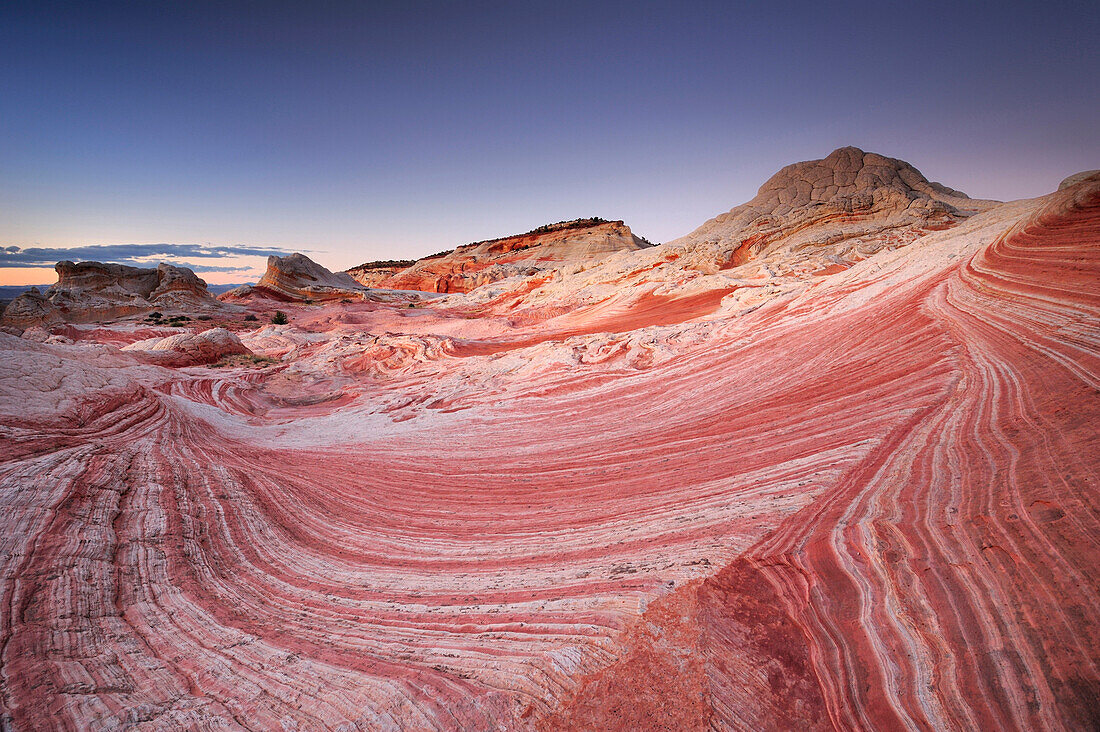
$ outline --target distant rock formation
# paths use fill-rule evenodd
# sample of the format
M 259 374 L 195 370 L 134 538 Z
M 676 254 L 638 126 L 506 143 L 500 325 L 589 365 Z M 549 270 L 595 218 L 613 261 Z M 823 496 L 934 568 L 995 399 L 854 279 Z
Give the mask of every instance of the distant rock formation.
M 370 287 L 382 287 L 387 280 L 402 271 L 416 264 L 417 260 L 382 260 L 380 261 L 368 262 L 349 269 L 346 272 L 361 284 Z
M 348 271 L 359 282 L 377 287 L 443 293 L 468 292 L 482 285 L 518 275 L 526 276 L 570 262 L 598 260 L 620 251 L 634 251 L 652 246 L 648 241 L 635 236 L 623 221 L 610 221 L 594 218 L 572 220 L 547 225 L 524 234 L 478 242 L 425 258 L 398 269 L 402 262 L 367 263 Z
M 836 150 L 823 159 L 788 165 L 770 178 L 752 200 L 710 220 L 683 237 L 656 246 L 584 263 L 573 263 L 533 277 L 509 280 L 470 292 L 467 301 L 491 307 L 514 323 L 554 318 L 575 310 L 566 331 L 593 329 L 592 316 L 617 318 L 652 308 L 668 314 L 670 298 L 694 309 L 714 309 L 719 302 L 706 293 L 717 293 L 724 307 L 746 312 L 791 291 L 801 291 L 821 277 L 839 273 L 876 254 L 902 248 L 923 237 L 958 226 L 976 214 L 1003 205 L 996 202 L 970 199 L 965 194 L 930 181 L 907 162 L 849 147 Z
M 222 300 L 232 300 L 260 296 L 283 301 L 330 300 L 349 298 L 359 299 L 366 295 L 368 289 L 346 273 L 334 273 L 300 252 L 282 257 L 272 256 L 268 258 L 266 272 L 255 286 L 242 286 L 223 294 Z
M 59 281 L 43 293 L 35 287 L 14 299 L 3 313 L 2 324 L 17 328 L 64 323 L 81 323 L 118 318 L 157 310 L 182 312 L 191 314 L 216 311 L 224 307 L 209 294 L 204 281 L 188 268 L 162 263 L 156 268 L 140 268 L 110 263 L 60 261 L 55 266 Z
M 668 247 L 686 247 L 692 265 L 705 271 L 736 267 L 752 262 L 761 267 L 771 263 L 770 272 L 790 270 L 808 258 L 828 258 L 842 267 L 883 249 L 903 245 L 927 232 L 950 227 L 968 216 L 992 207 L 996 202 L 970 199 L 966 194 L 929 181 L 909 163 L 851 147 L 837 149 L 823 159 L 792 164 L 779 171 L 762 186 L 754 199 L 710 220 L 686 236 L 668 243 Z

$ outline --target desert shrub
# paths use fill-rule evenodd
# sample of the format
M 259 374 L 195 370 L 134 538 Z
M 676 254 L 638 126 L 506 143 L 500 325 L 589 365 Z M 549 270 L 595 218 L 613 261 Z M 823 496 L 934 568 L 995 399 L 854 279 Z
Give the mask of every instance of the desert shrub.
M 250 313 L 244 316 L 244 320 L 250 322 L 254 322 L 258 320 L 258 319 L 255 315 Z
M 208 321 L 212 320 L 212 316 L 208 315 L 201 315 L 196 317 L 196 319 L 200 321 Z
M 280 325 L 288 323 L 288 319 L 286 314 L 282 311 L 276 311 L 270 320 L 272 324 Z
M 415 260 L 381 260 L 364 263 L 350 269 L 353 270 L 369 270 L 387 268 L 401 269 L 410 267 L 416 263 Z

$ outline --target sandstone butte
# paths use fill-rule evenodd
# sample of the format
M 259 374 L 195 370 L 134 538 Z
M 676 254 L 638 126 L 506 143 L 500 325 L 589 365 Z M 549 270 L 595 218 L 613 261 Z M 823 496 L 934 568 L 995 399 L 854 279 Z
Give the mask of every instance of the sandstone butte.
M 790 729 L 1085 730 L 1100 726 L 1100 172 L 1073 176 L 1049 196 L 1008 203 L 977 201 L 928 181 L 907 163 L 849 148 L 781 170 L 754 198 L 678 240 L 653 247 L 617 246 L 510 271 L 459 294 L 378 293 L 305 261 L 273 262 L 270 291 L 227 298 L 239 303 L 171 328 L 94 304 L 127 281 L 119 271 L 65 301 L 70 313 L 85 296 L 95 315 L 9 322 L 0 336 L 0 686 L 3 729 L 598 730 Z M 446 273 L 428 261 L 392 269 L 436 278 L 474 270 L 490 255 L 455 250 Z M 141 275 L 140 298 L 151 303 L 153 276 Z M 275 305 L 289 314 L 288 325 L 267 324 Z

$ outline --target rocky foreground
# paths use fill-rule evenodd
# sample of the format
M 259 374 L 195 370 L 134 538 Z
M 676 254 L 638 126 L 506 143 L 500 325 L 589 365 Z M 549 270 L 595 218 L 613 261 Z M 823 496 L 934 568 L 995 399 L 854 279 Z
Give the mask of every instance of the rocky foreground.
M 57 297 L 37 321 L 28 302 L 0 335 L 0 699 L 4 729 L 749 729 L 1097 729 L 1100 719 L 1100 173 L 1075 176 L 1046 197 L 998 205 L 929 182 L 907 163 L 848 148 L 777 173 L 756 198 L 667 245 L 577 249 L 550 265 L 500 261 L 508 252 L 452 251 L 446 271 L 421 263 L 390 265 L 385 279 L 420 273 L 422 290 L 470 289 L 442 296 L 374 288 L 305 260 L 273 260 L 266 283 L 211 304 L 196 290 L 206 320 L 151 319 L 164 278 L 144 274 L 134 311 L 74 317 L 73 297 Z M 277 307 L 290 323 L 267 323 Z

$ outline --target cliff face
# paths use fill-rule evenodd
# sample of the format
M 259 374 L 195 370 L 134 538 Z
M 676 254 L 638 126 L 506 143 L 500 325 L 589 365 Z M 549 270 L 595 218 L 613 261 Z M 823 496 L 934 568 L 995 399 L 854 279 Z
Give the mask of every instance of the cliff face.
M 1077 730 L 1098 728 L 1100 608 L 1100 432 L 1100 175 L 1073 176 L 1048 197 L 997 205 L 975 202 L 914 177 L 904 165 L 841 150 L 826 168 L 834 183 L 813 188 L 822 165 L 803 164 L 698 239 L 614 254 L 416 304 L 369 300 L 284 305 L 290 324 L 146 340 L 120 351 L 105 326 L 98 342 L 44 343 L 0 333 L 0 630 L 3 634 L 3 723 L 11 728 L 576 730 L 721 729 L 894 730 Z M 245 349 L 278 362 L 261 368 L 204 369 L 193 364 Z M 724 264 L 763 215 L 774 235 L 739 265 Z M 841 238 L 812 244 L 826 230 Z
M 422 259 L 385 277 L 378 277 L 378 271 L 366 265 L 351 272 L 359 281 L 381 287 L 442 293 L 464 293 L 489 283 L 515 276 L 527 276 L 571 262 L 594 262 L 620 251 L 635 251 L 652 245 L 634 236 L 624 222 L 583 219 L 544 226 L 526 234 L 470 244 L 442 254 Z
M 19 328 L 68 322 L 79 323 L 114 319 L 155 310 L 191 314 L 217 311 L 221 306 L 207 291 L 205 282 L 190 269 L 162 263 L 155 269 L 103 263 L 61 261 L 55 267 L 59 281 L 43 293 L 33 289 L 12 301 L 3 314 L 2 324 Z

